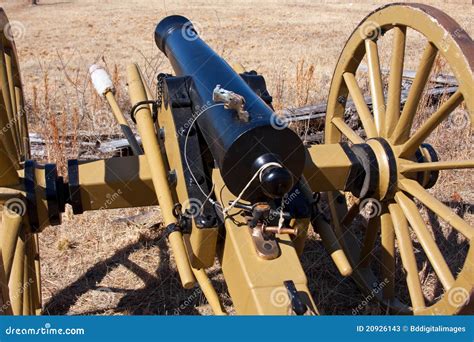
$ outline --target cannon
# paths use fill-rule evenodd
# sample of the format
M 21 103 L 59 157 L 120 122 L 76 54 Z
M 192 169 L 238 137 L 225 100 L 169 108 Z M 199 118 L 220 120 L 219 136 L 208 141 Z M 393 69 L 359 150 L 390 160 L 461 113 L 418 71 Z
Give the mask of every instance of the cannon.
M 213 101 L 213 91 L 217 85 L 224 85 L 234 93 L 245 99 L 245 110 L 250 118 L 244 119 L 229 114 L 229 110 L 221 106 L 210 106 L 201 113 L 195 110 L 196 122 L 226 184 L 234 195 L 238 195 L 258 169 L 269 163 L 281 163 L 282 167 L 267 167 L 261 175 L 262 184 L 250 184 L 251 191 L 243 194 L 243 198 L 258 201 L 264 192 L 267 197 L 281 197 L 288 192 L 301 176 L 304 164 L 305 154 L 301 140 L 291 129 L 284 127 L 280 130 L 275 130 L 272 124 L 274 113 L 269 105 L 251 89 L 248 83 L 208 46 L 198 37 L 189 40 L 182 34 L 184 29 L 192 32 L 193 28 L 189 20 L 181 16 L 170 16 L 161 21 L 156 28 L 155 35 L 156 46 L 168 57 L 177 76 L 185 77 L 190 75 L 188 97 L 194 107 L 202 108 Z
M 338 60 L 330 87 L 325 120 L 324 144 L 308 145 L 287 125 L 286 118 L 275 112 L 264 77 L 239 65 L 229 65 L 201 39 L 190 20 L 181 16 L 170 16 L 160 21 L 155 30 L 155 43 L 170 62 L 175 74 L 158 74 L 157 95 L 151 94 L 136 63 L 128 66 L 127 75 L 132 120 L 141 138 L 140 146 L 114 97 L 113 85 L 105 71 L 96 65 L 91 68 L 91 78 L 97 91 L 107 100 L 131 147 L 134 155 L 92 161 L 68 160 L 67 178 L 58 175 L 56 164 L 40 164 L 31 159 L 24 96 L 14 42 L 5 32 L 9 20 L 0 9 L 0 127 L 0 198 L 3 208 L 0 230 L 0 260 L 1 308 L 3 314 L 29 315 L 42 313 L 40 262 L 38 234 L 47 226 L 60 224 L 67 204 L 76 216 L 91 210 L 160 205 L 166 234 L 182 285 L 187 290 L 198 284 L 216 316 L 227 314 L 206 272 L 218 259 L 236 314 L 287 315 L 316 315 L 320 313 L 308 287 L 308 279 L 300 260 L 310 227 L 318 234 L 342 277 L 352 277 L 362 290 L 394 314 L 449 314 L 474 313 L 474 253 L 470 245 L 474 232 L 473 226 L 432 194 L 430 189 L 443 179 L 443 170 L 474 169 L 473 159 L 443 160 L 427 139 L 457 108 L 462 107 L 470 120 L 469 135 L 474 121 L 474 81 L 473 74 L 474 46 L 470 37 L 453 19 L 433 7 L 417 4 L 394 4 L 381 7 L 366 17 L 349 37 Z M 458 85 L 454 93 L 418 126 L 413 123 L 423 91 L 438 54 L 446 60 Z M 419 210 L 421 204 L 443 220 L 470 246 L 462 251 L 463 263 L 459 270 L 451 269 Z M 425 45 L 414 80 L 403 108 L 400 103 L 407 36 L 413 30 L 425 38 Z M 438 298 L 426 300 L 415 253 L 414 238 L 444 290 Z M 390 72 L 385 88 L 382 80 L 378 44 L 390 34 L 392 38 Z M 366 62 L 372 108 L 368 106 L 356 76 L 362 61 Z M 350 124 L 345 114 L 349 97 L 356 107 L 358 128 Z M 359 219 L 362 204 L 374 205 L 377 212 L 366 220 Z M 405 282 L 409 297 L 400 296 L 396 286 Z M 318 202 L 324 197 L 328 205 L 322 209 Z M 114 201 L 108 201 L 111 193 L 115 194 Z

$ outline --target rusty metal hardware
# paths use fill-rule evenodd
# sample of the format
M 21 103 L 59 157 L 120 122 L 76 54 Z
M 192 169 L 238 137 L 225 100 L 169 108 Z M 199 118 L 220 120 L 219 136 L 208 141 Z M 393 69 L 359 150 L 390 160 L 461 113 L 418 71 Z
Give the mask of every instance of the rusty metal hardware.
M 237 113 L 239 119 L 243 122 L 248 122 L 250 117 L 248 112 L 244 108 L 245 104 L 245 100 L 242 96 L 231 91 L 227 90 L 223 88 L 218 84 L 213 91 L 213 102 L 220 102 L 224 103 L 226 109 L 235 110 Z

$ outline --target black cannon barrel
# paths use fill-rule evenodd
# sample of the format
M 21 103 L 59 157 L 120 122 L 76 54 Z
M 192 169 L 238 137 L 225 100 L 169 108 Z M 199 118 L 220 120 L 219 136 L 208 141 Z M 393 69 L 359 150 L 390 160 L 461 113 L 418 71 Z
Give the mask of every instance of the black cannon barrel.
M 273 111 L 247 84 L 233 68 L 216 53 L 200 38 L 187 18 L 175 15 L 164 18 L 157 26 L 155 32 L 155 41 L 158 47 L 168 58 L 177 76 L 191 76 L 193 80 L 190 94 L 193 105 L 199 108 L 206 108 L 213 105 L 213 90 L 217 85 L 245 97 L 245 109 L 249 114 L 249 122 L 240 121 L 234 110 L 226 109 L 222 106 L 209 107 L 196 121 L 229 189 L 234 195 L 238 195 L 262 165 L 269 162 L 279 162 L 284 169 L 276 168 L 259 178 L 261 183 L 246 192 L 243 198 L 250 200 L 260 199 L 263 193 L 268 196 L 275 197 L 287 191 L 301 176 L 305 160 L 305 151 L 300 138 L 291 130 L 286 127 L 282 128 L 272 124 L 275 120 Z

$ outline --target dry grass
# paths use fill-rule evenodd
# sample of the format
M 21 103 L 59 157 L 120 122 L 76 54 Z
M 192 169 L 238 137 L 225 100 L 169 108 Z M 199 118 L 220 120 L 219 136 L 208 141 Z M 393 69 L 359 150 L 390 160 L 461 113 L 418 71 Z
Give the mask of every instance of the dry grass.
M 163 60 L 154 43 L 152 35 L 156 23 L 167 14 L 182 14 L 196 22 L 204 39 L 230 62 L 238 62 L 265 75 L 276 109 L 322 102 L 326 100 L 333 69 L 345 41 L 358 22 L 383 2 L 340 3 L 327 1 L 304 1 L 251 3 L 247 1 L 153 1 L 137 0 L 122 2 L 108 0 L 59 2 L 46 0 L 34 8 L 21 1 L 7 1 L 2 4 L 10 18 L 21 22 L 25 29 L 17 44 L 28 103 L 30 130 L 40 133 L 46 140 L 45 154 L 35 155 L 39 160 L 55 162 L 63 168 L 67 159 L 97 154 L 94 150 L 95 141 L 104 134 L 119 133 L 106 105 L 93 91 L 87 74 L 88 64 L 99 62 L 107 67 L 115 82 L 119 103 L 124 110 L 129 108 L 124 77 L 125 65 L 138 60 L 151 88 L 157 72 L 171 72 L 169 64 Z M 75 217 L 68 211 L 61 226 L 47 228 L 41 235 L 43 298 L 46 314 L 210 314 L 210 309 L 199 289 L 185 290 L 181 288 L 163 233 L 159 208 L 137 208 L 126 210 L 111 210 L 105 215 L 101 212 L 89 212 Z M 309 287 L 321 312 L 348 314 L 365 298 L 351 280 L 340 277 L 317 236 L 311 233 L 302 260 L 309 279 Z M 467 181 L 458 182 L 461 176 L 469 175 L 463 172 L 449 176 L 434 192 L 448 202 L 457 193 L 465 204 L 473 203 L 472 189 L 462 190 Z M 440 2 L 436 5 L 454 17 L 472 35 L 471 6 Z M 461 147 L 444 144 L 455 132 L 444 126 L 432 138 L 442 149 L 443 156 L 466 152 Z M 217 265 L 209 271 L 227 309 L 233 311 Z M 407 69 L 415 70 L 421 44 L 415 38 L 408 42 Z M 377 304 L 369 303 L 360 314 L 384 314 Z M 309 122 L 294 128 L 303 135 L 308 130 Z M 86 151 L 80 150 L 80 138 L 90 144 Z M 381 47 L 382 55 L 389 55 L 389 49 Z M 463 133 L 466 139 L 470 139 L 470 133 Z M 451 191 L 456 185 L 461 191 Z

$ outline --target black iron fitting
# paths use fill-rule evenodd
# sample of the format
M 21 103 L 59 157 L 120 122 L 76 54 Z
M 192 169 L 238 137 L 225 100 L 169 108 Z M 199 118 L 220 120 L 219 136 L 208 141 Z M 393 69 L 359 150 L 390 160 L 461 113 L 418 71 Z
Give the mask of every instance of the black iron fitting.
M 69 183 L 65 187 L 67 195 L 67 201 L 72 207 L 74 214 L 83 214 L 82 200 L 80 191 L 79 176 L 79 169 L 78 165 L 79 165 L 78 161 L 74 159 L 75 160 L 68 160 L 68 175 Z
M 292 280 L 288 280 L 283 282 L 290 300 L 291 306 L 292 311 L 297 315 L 303 315 L 307 312 L 308 308 L 302 301 L 294 283 Z
M 26 203 L 29 215 L 30 226 L 34 232 L 38 231 L 40 227 L 37 205 L 37 195 L 38 188 L 35 173 L 37 169 L 44 169 L 44 181 L 45 185 L 44 192 L 44 197 L 47 203 L 47 212 L 49 224 L 53 225 L 57 225 L 61 224 L 61 214 L 64 213 L 66 204 L 71 204 L 74 214 L 81 214 L 83 211 L 79 182 L 78 165 L 78 160 L 68 160 L 68 174 L 69 182 L 65 182 L 63 177 L 58 175 L 56 164 L 50 163 L 41 166 L 31 159 L 25 162 L 25 172 L 24 181 L 26 196 Z
M 267 89 L 265 80 L 263 76 L 258 74 L 256 71 L 252 70 L 252 71 L 242 73 L 240 76 L 258 96 L 268 105 L 273 108 L 272 105 L 273 98 L 269 93 Z
M 140 107 L 144 105 L 148 105 L 151 104 L 152 106 L 152 118 L 154 122 L 157 120 L 158 112 L 158 105 L 156 101 L 154 100 L 147 100 L 143 101 L 139 101 L 131 108 L 130 112 L 130 116 L 133 122 L 136 123 L 136 119 L 135 116 L 137 111 L 141 109 Z
M 26 160 L 24 168 L 24 181 L 26 196 L 26 203 L 28 215 L 29 220 L 31 228 L 33 232 L 37 232 L 39 229 L 39 220 L 37 206 L 35 189 L 36 185 L 35 175 L 36 163 L 34 160 Z
M 379 180 L 379 169 L 377 160 L 374 152 L 368 144 L 363 143 L 354 145 L 350 148 L 346 148 L 344 144 L 341 144 L 352 163 L 351 172 L 344 190 L 351 191 L 353 195 L 359 198 L 366 198 L 370 197 L 375 193 Z
M 245 210 L 245 216 L 248 217 L 249 225 L 250 228 L 254 228 L 259 224 L 264 223 L 268 224 L 278 218 L 282 215 L 285 220 L 290 220 L 294 217 L 289 212 L 285 211 L 282 213 L 278 210 L 273 209 L 267 202 L 258 202 L 251 205 L 244 204 L 240 202 L 234 204 L 235 208 Z M 231 205 L 233 201 L 229 201 L 229 205 Z
M 60 189 L 61 187 L 59 178 L 57 172 L 56 164 L 45 164 L 45 180 L 46 186 L 45 191 L 47 203 L 48 218 L 51 225 L 57 225 L 61 224 L 61 212 L 64 212 L 64 205 L 65 207 L 64 198 L 64 194 L 60 194 Z
M 172 223 L 168 225 L 167 225 L 165 229 L 165 234 L 166 238 L 169 238 L 169 235 L 174 232 L 179 231 L 181 231 L 180 225 L 176 223 Z

